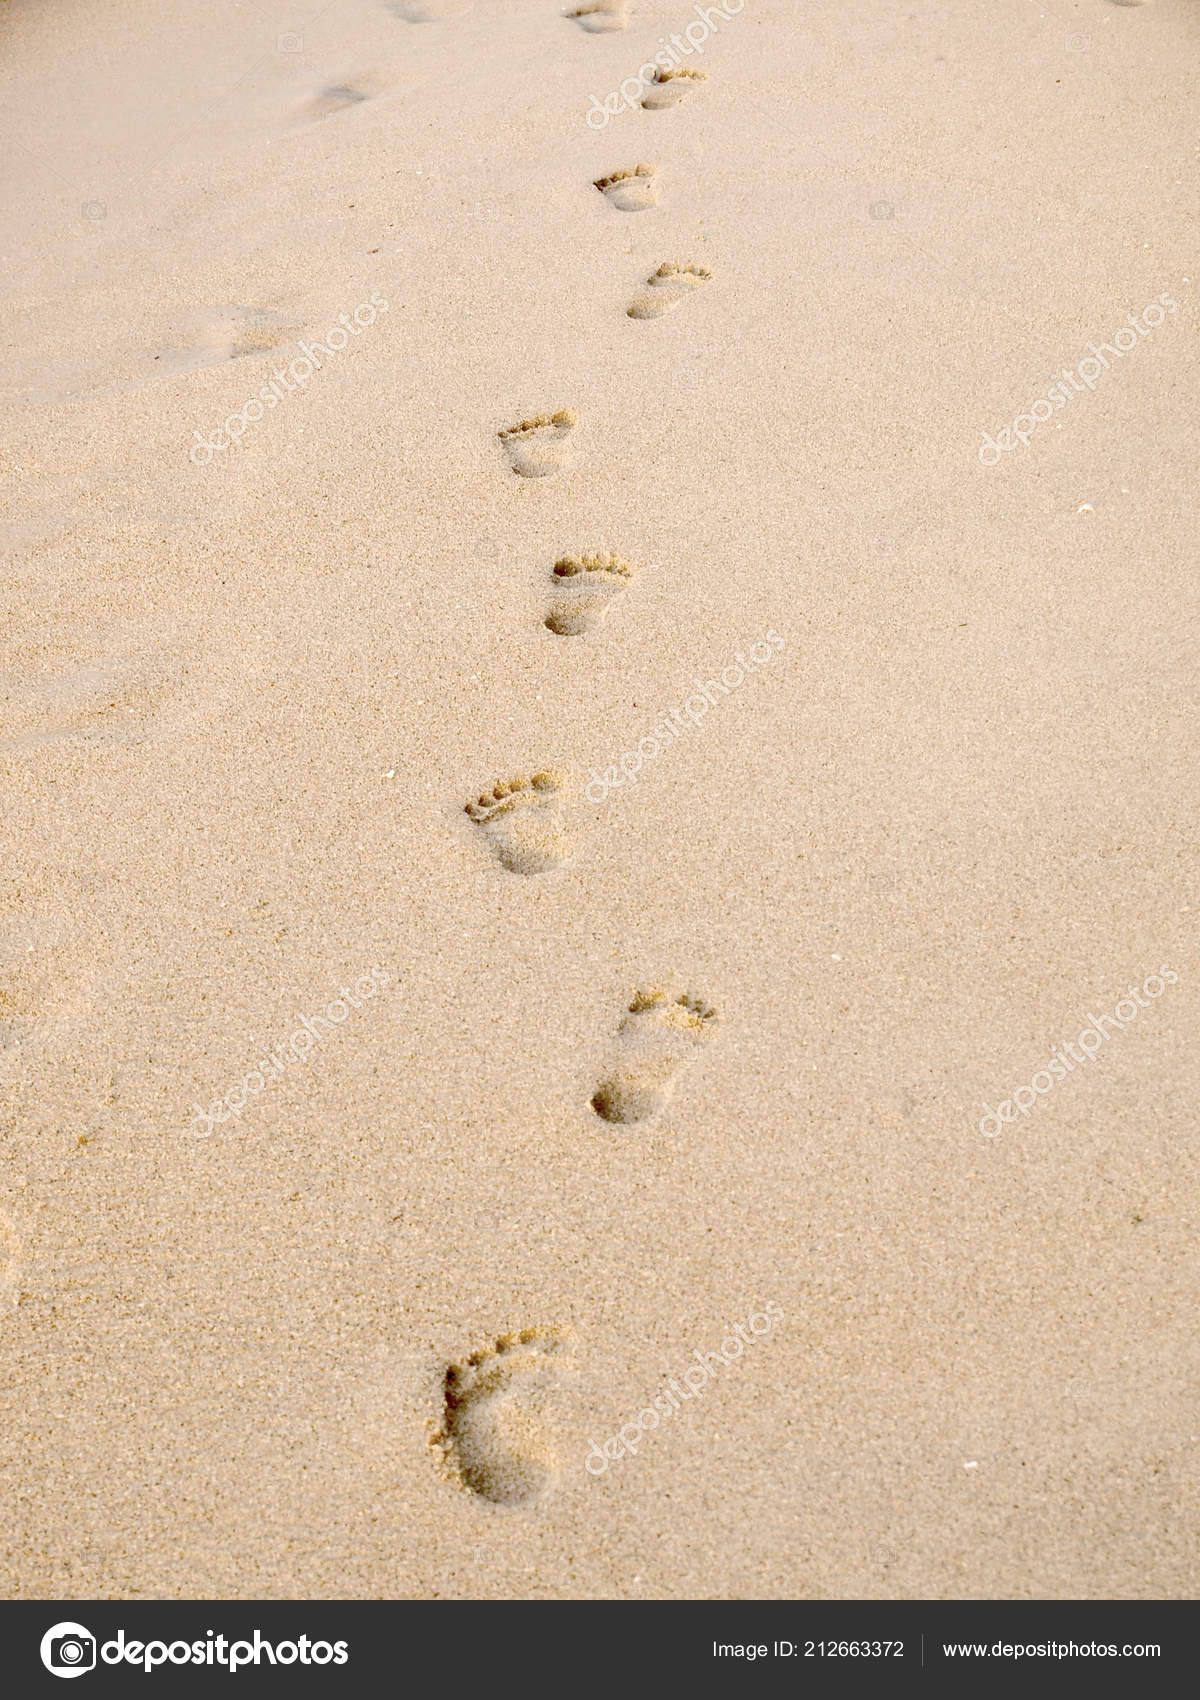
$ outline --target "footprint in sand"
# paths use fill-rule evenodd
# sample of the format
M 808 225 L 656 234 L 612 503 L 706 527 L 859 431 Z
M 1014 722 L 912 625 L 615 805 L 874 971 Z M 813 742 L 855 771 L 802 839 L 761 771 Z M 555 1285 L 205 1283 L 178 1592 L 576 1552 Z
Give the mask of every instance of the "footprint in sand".
M 455 19 L 469 9 L 469 0 L 392 0 L 387 9 L 403 20 L 414 24 Z
M 655 318 L 671 312 L 696 289 L 711 279 L 711 272 L 701 267 L 668 262 L 660 266 L 647 280 L 647 287 L 626 310 L 629 317 L 641 320 Z
M 244 303 L 197 314 L 184 325 L 191 334 L 188 346 L 159 350 L 155 355 L 155 376 L 181 373 L 268 352 L 286 341 L 298 327 L 295 321 L 276 313 Z
M 708 80 L 709 75 L 706 71 L 684 67 L 679 69 L 657 70 L 650 86 L 641 103 L 644 109 L 657 110 L 678 105 L 704 81 Z
M 699 1000 L 683 995 L 672 999 L 659 990 L 636 995 L 619 1029 L 615 1059 L 591 1099 L 592 1108 L 606 1121 L 624 1124 L 640 1123 L 654 1117 L 664 1108 L 677 1076 L 697 1044 L 707 1037 L 716 1018 L 716 1011 Z
M 388 76 L 374 71 L 365 71 L 344 82 L 332 83 L 321 87 L 303 103 L 296 113 L 296 120 L 301 123 L 316 123 L 384 94 L 394 85 Z
M 531 776 L 496 782 L 491 791 L 464 806 L 467 814 L 482 829 L 495 856 L 507 870 L 523 875 L 536 875 L 560 866 L 571 854 L 571 845 L 564 826 L 563 773 L 545 769 Z
M 628 0 L 593 0 L 568 13 L 568 17 L 576 21 L 586 30 L 591 33 L 609 32 L 626 28 L 629 21 L 629 9 Z
M 633 570 L 627 561 L 611 552 L 562 557 L 553 565 L 554 593 L 551 606 L 544 623 L 550 631 L 563 636 L 582 635 L 607 617 L 615 598 L 624 590 Z
M 500 431 L 499 436 L 509 456 L 514 472 L 526 478 L 549 476 L 571 462 L 570 438 L 576 423 L 576 413 L 564 409 L 549 415 L 541 415 Z
M 168 684 L 155 664 L 127 656 L 103 656 L 59 674 L 40 673 L 14 679 L 0 675 L 0 751 L 17 751 L 70 742 L 117 745 L 146 738 L 155 713 L 160 711 Z
M 602 192 L 609 204 L 622 211 L 633 212 L 647 209 L 658 201 L 660 190 L 657 171 L 652 165 L 641 163 L 632 169 L 622 170 L 595 181 L 595 187 Z
M 504 1336 L 447 1368 L 444 1378 L 442 1422 L 431 1443 L 440 1454 L 444 1472 L 472 1493 L 494 1504 L 523 1507 L 545 1500 L 554 1484 L 558 1465 L 547 1407 L 559 1375 L 553 1359 L 564 1350 L 562 1338 L 546 1330 L 527 1329 Z

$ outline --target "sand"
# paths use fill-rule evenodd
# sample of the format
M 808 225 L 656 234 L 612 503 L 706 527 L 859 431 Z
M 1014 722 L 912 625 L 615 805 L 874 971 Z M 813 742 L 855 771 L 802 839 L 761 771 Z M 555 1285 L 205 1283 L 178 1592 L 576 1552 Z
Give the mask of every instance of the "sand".
M 650 57 L 698 16 L 681 0 L 571 20 L 565 0 L 339 4 L 283 26 L 257 6 L 10 0 L 0 8 L 6 132 L 0 1040 L 0 1400 L 3 1592 L 14 1597 L 1172 1597 L 1195 1591 L 1196 1018 L 1195 85 L 1200 19 L 1192 3 L 749 0 L 694 35 L 699 78 L 651 83 Z

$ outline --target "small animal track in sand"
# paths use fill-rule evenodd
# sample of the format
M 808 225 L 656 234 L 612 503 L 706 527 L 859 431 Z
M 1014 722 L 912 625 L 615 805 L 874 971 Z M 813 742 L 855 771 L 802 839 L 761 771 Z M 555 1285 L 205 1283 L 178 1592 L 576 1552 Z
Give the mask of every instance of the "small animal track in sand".
M 629 9 L 628 0 L 591 0 L 591 2 L 580 6 L 566 15 L 577 23 L 590 33 L 610 32 L 626 28 L 629 22 Z
M 571 845 L 564 827 L 564 775 L 554 770 L 542 770 L 529 777 L 521 776 L 508 781 L 497 781 L 491 791 L 466 804 L 465 812 L 483 831 L 496 858 L 508 870 L 521 875 L 536 875 L 560 866 L 571 855 Z
M 665 262 L 647 280 L 647 287 L 626 310 L 629 317 L 641 320 L 655 318 L 671 312 L 696 289 L 711 279 L 711 272 L 702 267 Z
M 660 990 L 636 995 L 619 1028 L 615 1058 L 590 1100 L 593 1109 L 606 1121 L 623 1124 L 641 1123 L 661 1113 L 670 1095 L 679 1073 L 699 1043 L 706 1039 L 716 1019 L 716 1011 L 700 1000 L 683 994 L 672 999 Z
M 576 414 L 566 408 L 549 415 L 541 415 L 502 430 L 498 434 L 509 456 L 514 472 L 523 477 L 532 478 L 552 475 L 571 461 L 570 438 L 576 423 Z
M 603 193 L 607 202 L 621 211 L 632 212 L 648 209 L 658 201 L 660 189 L 656 168 L 650 164 L 640 163 L 633 168 L 621 170 L 595 181 L 595 187 Z
M 624 590 L 633 570 L 627 561 L 613 553 L 594 553 L 577 556 L 565 556 L 556 561 L 553 570 L 554 597 L 544 623 L 554 634 L 567 637 L 582 635 L 606 618 L 616 597 Z
M 708 80 L 709 75 L 706 71 L 684 67 L 670 70 L 659 69 L 641 103 L 644 109 L 657 110 L 678 105 L 703 82 Z
M 546 1409 L 547 1397 L 558 1377 L 553 1360 L 564 1351 L 564 1341 L 552 1331 L 526 1329 L 505 1335 L 448 1367 L 443 1378 L 441 1426 L 431 1438 L 445 1474 L 470 1492 L 495 1505 L 528 1507 L 547 1498 L 559 1469 Z

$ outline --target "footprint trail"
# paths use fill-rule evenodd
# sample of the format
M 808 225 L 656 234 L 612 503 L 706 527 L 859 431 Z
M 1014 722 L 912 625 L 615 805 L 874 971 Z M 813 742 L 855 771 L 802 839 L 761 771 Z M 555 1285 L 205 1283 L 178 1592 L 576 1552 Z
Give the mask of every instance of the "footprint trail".
M 571 854 L 572 846 L 564 826 L 564 775 L 554 770 L 542 770 L 527 778 L 523 776 L 507 781 L 497 781 L 492 790 L 465 804 L 465 812 L 482 830 L 496 859 L 509 871 L 526 876 L 547 872 L 561 865 Z
M 706 1039 L 716 1019 L 716 1011 L 700 1000 L 684 995 L 672 999 L 659 990 L 635 996 L 619 1029 L 614 1059 L 591 1099 L 592 1108 L 606 1121 L 627 1125 L 646 1121 L 663 1111 L 682 1068 L 694 1053 L 695 1047 Z
M 558 1377 L 554 1360 L 564 1350 L 562 1338 L 547 1330 L 527 1329 L 502 1337 L 447 1368 L 442 1386 L 443 1420 L 431 1443 L 440 1454 L 444 1472 L 468 1491 L 493 1504 L 522 1508 L 545 1500 L 553 1486 L 559 1467 L 546 1407 Z
M 660 188 L 656 167 L 646 163 L 641 163 L 630 169 L 624 169 L 595 181 L 594 186 L 603 193 L 609 204 L 621 211 L 634 212 L 645 210 L 656 204 L 659 198 Z
M 541 415 L 500 431 L 499 436 L 508 454 L 514 472 L 523 477 L 532 478 L 553 475 L 572 460 L 570 438 L 576 423 L 576 413 L 565 409 L 550 415 Z
M 628 306 L 627 315 L 632 318 L 642 320 L 660 317 L 672 311 L 696 289 L 711 279 L 712 273 L 703 267 L 667 262 L 660 266 L 647 280 L 647 288 Z
M 629 11 L 628 0 L 592 0 L 592 3 L 584 4 L 566 15 L 590 33 L 610 32 L 626 28 L 629 21 Z
M 659 69 L 641 103 L 644 109 L 657 110 L 678 105 L 703 82 L 708 80 L 709 76 L 707 71 L 683 67 L 677 69 L 665 70 Z
M 606 618 L 616 597 L 624 590 L 633 570 L 627 561 L 611 552 L 561 557 L 554 565 L 554 596 L 544 625 L 559 636 L 581 636 Z

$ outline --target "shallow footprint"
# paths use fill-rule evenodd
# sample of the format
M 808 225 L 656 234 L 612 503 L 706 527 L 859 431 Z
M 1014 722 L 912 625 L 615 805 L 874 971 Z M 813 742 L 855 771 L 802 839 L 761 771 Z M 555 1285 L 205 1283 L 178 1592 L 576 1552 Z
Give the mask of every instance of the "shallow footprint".
M 632 169 L 622 170 L 595 181 L 595 187 L 602 192 L 609 204 L 623 211 L 646 210 L 658 201 L 660 189 L 656 169 L 652 165 L 641 163 Z
M 711 279 L 711 272 L 701 267 L 668 262 L 661 265 L 647 280 L 647 289 L 634 300 L 627 310 L 628 316 L 637 319 L 650 319 L 669 313 L 697 288 Z
M 566 14 L 590 33 L 606 32 L 624 29 L 629 23 L 629 9 L 628 0 L 592 0 Z
M 483 831 L 493 852 L 504 868 L 521 875 L 537 875 L 561 865 L 571 854 L 571 845 L 564 828 L 563 774 L 546 769 L 531 776 L 496 782 L 492 790 L 464 806 L 467 814 Z
M 673 1000 L 660 990 L 636 995 L 619 1029 L 616 1058 L 590 1100 L 593 1109 L 606 1121 L 624 1124 L 640 1123 L 658 1114 L 665 1106 L 679 1072 L 693 1052 L 695 1045 L 706 1038 L 716 1018 L 716 1011 L 699 1000 L 681 994 Z
M 503 1337 L 448 1368 L 444 1375 L 442 1425 L 433 1438 L 447 1472 L 469 1491 L 494 1504 L 525 1507 L 544 1499 L 553 1485 L 558 1463 L 546 1411 L 546 1393 L 557 1379 L 551 1360 L 564 1349 L 562 1339 L 547 1330 L 527 1329 Z
M 678 105 L 695 89 L 698 83 L 708 80 L 709 75 L 707 71 L 683 67 L 669 70 L 659 69 L 641 103 L 644 109 L 655 110 Z
M 563 409 L 549 415 L 541 415 L 500 431 L 499 436 L 507 451 L 514 471 L 521 476 L 533 478 L 551 475 L 569 463 L 571 458 L 569 440 L 576 422 L 575 412 Z
M 554 598 L 544 623 L 556 635 L 571 636 L 582 635 L 607 617 L 615 597 L 623 591 L 632 573 L 629 563 L 613 553 L 597 553 L 562 557 L 554 565 Z
M 360 75 L 355 75 L 354 80 L 323 86 L 303 104 L 296 115 L 298 121 L 304 123 L 319 122 L 349 108 L 371 100 L 387 92 L 391 85 L 387 76 L 373 71 L 365 71 Z
M 469 0 L 392 0 L 387 9 L 405 21 L 413 24 L 454 19 L 462 15 L 468 8 Z
M 296 322 L 279 314 L 247 304 L 239 304 L 194 315 L 187 326 L 194 338 L 190 346 L 162 349 L 155 354 L 155 376 L 173 375 L 267 352 L 285 342 L 297 327 Z

